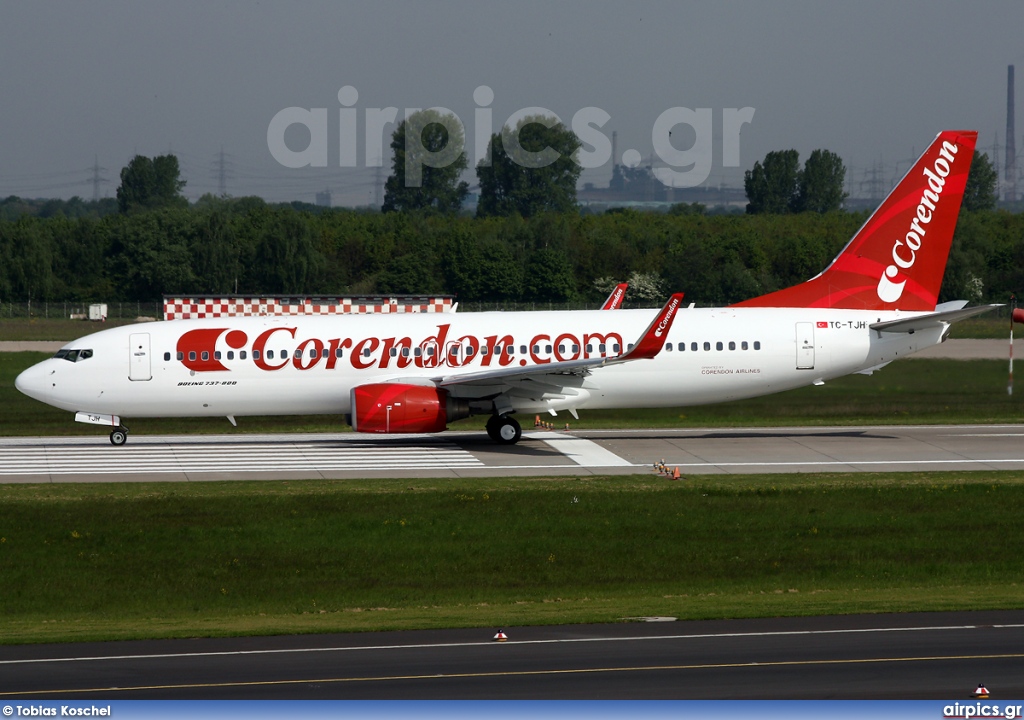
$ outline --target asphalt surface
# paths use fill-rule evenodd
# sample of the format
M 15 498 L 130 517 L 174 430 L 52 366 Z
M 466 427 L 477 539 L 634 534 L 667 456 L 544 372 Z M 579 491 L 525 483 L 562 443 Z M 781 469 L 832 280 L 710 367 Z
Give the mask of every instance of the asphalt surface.
M 656 699 L 968 699 L 980 681 L 998 698 L 1024 698 L 1024 611 L 986 611 L 974 613 L 936 613 L 508 628 L 509 642 L 493 642 L 494 628 L 481 629 L 225 639 L 177 640 L 0 647 L 0 701 L 22 698 L 103 699 Z
M 0 438 L 0 483 L 184 481 L 218 480 L 545 476 L 650 473 L 656 461 L 678 469 L 682 477 L 700 474 L 1024 469 L 1024 425 L 980 426 L 910 426 L 625 430 L 573 432 L 527 431 L 517 446 L 497 446 L 481 432 L 451 432 L 438 435 L 390 437 L 349 433 L 194 436 L 133 436 L 124 447 L 112 447 L 101 430 L 93 437 L 57 438 Z

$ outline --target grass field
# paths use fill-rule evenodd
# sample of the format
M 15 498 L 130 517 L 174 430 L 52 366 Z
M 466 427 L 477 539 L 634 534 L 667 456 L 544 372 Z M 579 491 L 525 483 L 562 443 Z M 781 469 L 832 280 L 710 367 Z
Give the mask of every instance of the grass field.
M 645 476 L 585 479 L 524 479 L 0 486 L 0 642 L 14 642 L 469 626 L 498 627 L 543 623 L 608 622 L 646 614 L 698 618 L 1021 607 L 1024 602 L 1024 568 L 1018 556 L 1023 542 L 1024 472 L 980 474 L 735 476 L 680 482 Z
M 562 413 L 557 422 L 569 422 L 574 429 L 665 427 L 941 423 L 1018 423 L 1024 416 L 1024 389 L 1012 397 L 1006 394 L 1006 363 L 1001 361 L 900 360 L 871 376 L 853 375 L 821 385 L 755 399 L 707 406 L 643 410 L 583 411 L 579 422 Z M 14 379 L 21 370 L 47 357 L 44 353 L 0 353 L 0 436 L 77 434 L 101 436 L 104 429 L 73 422 L 73 415 L 25 397 L 14 388 Z M 347 429 L 341 417 L 332 416 L 299 416 L 291 417 L 238 417 L 239 428 L 233 428 L 224 418 L 140 419 L 125 420 L 133 434 L 293 432 L 339 432 Z M 482 430 L 483 420 L 477 416 L 452 424 L 452 430 Z M 523 419 L 528 429 L 532 424 L 532 417 Z

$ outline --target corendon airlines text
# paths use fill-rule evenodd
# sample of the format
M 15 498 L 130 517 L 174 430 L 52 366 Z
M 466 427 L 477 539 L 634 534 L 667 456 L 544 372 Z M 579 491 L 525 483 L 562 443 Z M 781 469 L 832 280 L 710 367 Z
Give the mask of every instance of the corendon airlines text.
M 289 365 L 298 370 L 308 370 L 318 367 L 331 371 L 343 362 L 357 369 L 460 367 L 475 363 L 482 367 L 505 367 L 517 363 L 521 366 L 573 360 L 618 355 L 624 343 L 620 334 L 591 332 L 550 334 L 539 333 L 520 346 L 511 335 L 472 335 L 452 336 L 449 324 L 440 324 L 437 333 L 416 343 L 409 337 L 369 337 L 357 340 L 350 338 L 296 338 L 297 327 L 282 327 L 266 329 L 252 340 L 251 355 L 238 357 L 265 371 L 281 370 Z M 193 371 L 230 371 L 221 361 L 216 347 L 221 340 L 232 352 L 246 349 L 250 339 L 244 331 L 225 328 L 191 330 L 180 337 L 176 347 L 178 360 Z

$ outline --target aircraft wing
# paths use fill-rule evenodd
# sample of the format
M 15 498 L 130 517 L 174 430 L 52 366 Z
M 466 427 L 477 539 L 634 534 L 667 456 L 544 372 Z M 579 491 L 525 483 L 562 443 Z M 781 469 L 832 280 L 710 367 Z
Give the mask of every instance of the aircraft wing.
M 916 331 L 940 327 L 1002 307 L 1001 303 L 989 305 L 935 312 L 910 318 L 874 323 L 868 327 L 879 332 L 904 333 L 912 333 Z
M 559 386 L 575 384 L 570 378 L 581 378 L 590 374 L 593 369 L 644 359 L 651 359 L 657 356 L 663 346 L 662 337 L 667 334 L 674 320 L 683 297 L 682 293 L 672 294 L 666 304 L 633 346 L 627 351 L 616 356 L 563 361 L 522 367 L 500 368 L 459 374 L 453 373 L 431 378 L 432 382 L 441 387 L 464 386 L 468 385 L 489 387 L 514 385 L 524 381 Z

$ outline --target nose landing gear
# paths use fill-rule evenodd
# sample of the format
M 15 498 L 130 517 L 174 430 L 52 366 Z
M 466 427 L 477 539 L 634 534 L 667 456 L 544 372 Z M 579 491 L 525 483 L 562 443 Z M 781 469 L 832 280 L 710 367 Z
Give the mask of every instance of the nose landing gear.
M 113 429 L 109 437 L 111 444 L 115 446 L 121 446 L 126 443 L 128 435 L 128 429 L 122 426 L 118 426 Z

